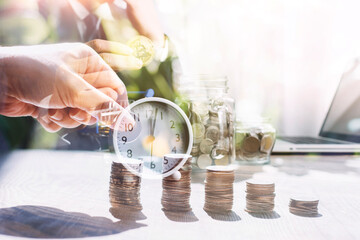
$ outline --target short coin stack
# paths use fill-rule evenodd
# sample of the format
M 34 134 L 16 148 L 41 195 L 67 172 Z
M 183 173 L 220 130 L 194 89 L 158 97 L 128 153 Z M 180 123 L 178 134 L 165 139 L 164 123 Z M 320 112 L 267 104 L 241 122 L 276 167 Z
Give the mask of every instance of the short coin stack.
M 235 178 L 234 173 L 234 168 L 227 166 L 211 166 L 207 167 L 207 171 L 205 183 L 205 199 L 204 210 L 210 212 L 227 212 L 232 210 L 233 202 L 233 183 Z
M 289 209 L 290 212 L 296 215 L 311 216 L 317 216 L 318 214 L 318 206 L 319 200 L 315 199 L 304 198 L 300 198 L 296 197 L 298 198 L 290 198 Z
M 244 209 L 248 212 L 255 213 L 269 212 L 273 211 L 274 207 L 275 189 L 275 184 L 271 182 L 253 180 L 251 181 L 247 181 L 246 183 L 247 189 L 246 194 L 247 192 L 246 199 L 246 209 Z
M 125 208 L 138 211 L 142 210 L 142 206 L 140 202 L 140 188 L 141 178 L 127 169 L 123 163 L 113 162 L 112 164 L 110 182 L 109 192 L 110 202 L 113 208 Z M 142 169 L 142 165 L 141 161 L 136 161 L 134 160 L 130 163 L 126 163 L 129 168 L 136 172 L 141 173 Z
M 180 179 L 177 179 L 171 175 L 167 177 L 163 178 L 162 184 L 163 190 L 161 202 L 163 207 L 163 210 L 173 212 L 187 212 L 192 210 L 190 205 L 191 183 L 191 173 L 192 169 L 191 164 L 191 155 L 187 160 L 185 164 L 179 170 L 181 177 Z M 166 160 L 171 161 L 169 158 Z M 173 159 L 175 161 L 179 160 Z

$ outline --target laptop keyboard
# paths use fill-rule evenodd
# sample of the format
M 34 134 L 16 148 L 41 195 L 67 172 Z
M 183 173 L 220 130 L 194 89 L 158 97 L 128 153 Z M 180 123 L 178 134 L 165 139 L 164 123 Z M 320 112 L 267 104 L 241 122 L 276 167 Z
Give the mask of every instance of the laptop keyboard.
M 332 141 L 330 140 L 321 139 L 312 137 L 277 137 L 278 139 L 296 144 L 344 144 L 344 143 Z

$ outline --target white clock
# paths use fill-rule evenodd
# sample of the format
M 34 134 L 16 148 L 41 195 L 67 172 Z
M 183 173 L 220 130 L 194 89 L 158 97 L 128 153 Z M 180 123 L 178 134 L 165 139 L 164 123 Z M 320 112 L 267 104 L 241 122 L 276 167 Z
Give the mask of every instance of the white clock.
M 169 176 L 183 166 L 188 159 L 192 148 L 193 140 L 192 128 L 189 119 L 180 107 L 171 101 L 161 98 L 152 97 L 140 99 L 128 106 L 118 118 L 114 127 L 113 142 L 115 151 L 120 162 L 123 162 L 126 168 L 133 173 L 145 178 L 161 178 Z M 141 173 L 131 168 L 131 164 L 127 164 L 132 161 L 142 160 L 143 169 Z M 131 123 L 125 120 L 126 111 L 131 114 L 135 121 Z M 173 161 L 169 161 L 169 157 L 164 159 L 164 155 L 175 154 L 177 155 L 170 155 Z

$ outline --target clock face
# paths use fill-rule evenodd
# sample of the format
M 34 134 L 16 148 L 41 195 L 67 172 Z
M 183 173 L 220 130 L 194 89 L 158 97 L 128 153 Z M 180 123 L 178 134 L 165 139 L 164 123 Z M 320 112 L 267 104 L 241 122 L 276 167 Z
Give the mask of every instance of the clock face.
M 184 112 L 175 104 L 167 100 L 160 98 L 144 98 L 133 103 L 124 111 L 128 110 L 135 121 L 134 123 L 125 123 L 123 114 L 121 114 L 116 123 L 113 137 L 114 147 L 119 160 L 131 171 L 137 175 L 139 171 L 132 171 L 131 166 L 128 162 L 142 160 L 143 170 L 140 176 L 150 178 L 159 178 L 169 176 L 180 168 L 187 160 L 192 147 L 192 131 L 190 123 Z M 170 154 L 181 157 L 164 158 L 164 156 Z

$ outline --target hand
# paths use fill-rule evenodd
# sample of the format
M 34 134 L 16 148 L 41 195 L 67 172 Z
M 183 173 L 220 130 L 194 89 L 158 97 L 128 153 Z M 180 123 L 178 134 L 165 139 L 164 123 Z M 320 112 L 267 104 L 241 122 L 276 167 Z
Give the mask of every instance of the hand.
M 32 116 L 37 119 L 46 130 L 52 132 L 59 131 L 62 127 L 73 128 L 83 124 L 92 124 L 96 121 L 93 115 L 94 111 L 105 108 L 111 102 L 123 100 L 122 105 L 127 106 L 127 93 L 123 83 L 116 74 L 94 50 L 84 44 L 76 43 L 66 43 L 62 44 L 44 45 L 22 47 L 0 47 L 0 114 L 8 116 Z M 115 103 L 121 109 L 121 105 Z
M 128 17 L 131 22 L 133 26 L 140 34 L 149 38 L 156 44 L 162 47 L 164 44 L 164 32 L 153 0 L 124 0 L 127 4 L 126 10 Z
M 106 40 L 96 39 L 86 43 L 86 44 L 95 50 L 113 70 L 119 71 L 126 70 L 136 70 L 141 68 L 143 64 L 141 60 L 137 58 L 132 55 L 133 50 L 126 45 L 116 42 L 108 41 Z

